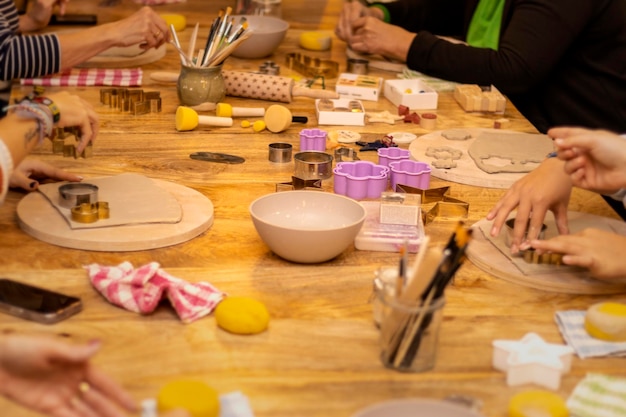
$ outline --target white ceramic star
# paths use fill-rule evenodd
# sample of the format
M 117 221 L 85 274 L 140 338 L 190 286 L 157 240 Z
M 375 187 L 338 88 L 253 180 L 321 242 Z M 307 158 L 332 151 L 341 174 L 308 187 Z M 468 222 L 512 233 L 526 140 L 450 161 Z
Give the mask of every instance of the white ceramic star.
M 559 388 L 562 374 L 569 372 L 574 351 L 570 346 L 546 343 L 541 337 L 534 333 L 527 333 L 523 338 L 517 341 L 513 340 L 494 340 L 493 366 L 497 369 L 507 373 L 507 385 L 512 386 L 533 383 L 554 390 Z

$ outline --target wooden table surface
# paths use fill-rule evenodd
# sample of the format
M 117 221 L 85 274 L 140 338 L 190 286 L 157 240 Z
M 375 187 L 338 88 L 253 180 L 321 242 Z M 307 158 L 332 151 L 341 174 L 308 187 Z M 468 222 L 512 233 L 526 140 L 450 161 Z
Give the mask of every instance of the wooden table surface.
M 271 165 L 268 161 L 268 143 L 289 142 L 298 150 L 300 125 L 293 124 L 285 133 L 256 132 L 240 127 L 237 119 L 232 128 L 201 128 L 188 132 L 175 132 L 174 115 L 178 102 L 174 85 L 153 83 L 148 76 L 153 71 L 180 70 L 178 55 L 169 45 L 165 59 L 144 66 L 144 91 L 159 90 L 163 99 L 162 113 L 137 116 L 115 111 L 99 103 L 99 87 L 72 88 L 96 107 L 101 117 L 101 129 L 91 159 L 73 159 L 51 154 L 49 143 L 36 156 L 88 178 L 131 172 L 183 184 L 204 194 L 215 205 L 215 222 L 208 231 L 187 243 L 165 248 L 127 253 L 83 251 L 58 247 L 37 240 L 22 232 L 17 223 L 16 206 L 24 194 L 13 190 L 0 210 L 0 275 L 82 297 L 85 311 L 68 320 L 49 327 L 0 314 L 0 329 L 50 334 L 81 342 L 96 338 L 105 343 L 95 362 L 122 383 L 139 400 L 155 396 L 161 386 L 174 379 L 191 378 L 205 381 L 222 393 L 240 391 L 247 396 L 256 416 L 348 417 L 362 408 L 385 400 L 414 397 L 439 399 L 455 394 L 473 397 L 483 402 L 484 416 L 505 417 L 510 396 L 536 386 L 507 387 L 504 374 L 491 367 L 493 339 L 519 339 L 528 332 L 536 332 L 549 342 L 564 343 L 553 318 L 557 310 L 584 309 L 595 302 L 620 296 L 583 296 L 545 292 L 501 281 L 468 263 L 461 268 L 447 294 L 435 369 L 411 375 L 384 369 L 379 360 L 378 332 L 373 323 L 370 298 L 374 273 L 378 267 L 396 265 L 397 257 L 394 253 L 359 251 L 352 247 L 332 261 L 316 265 L 301 265 L 287 262 L 272 254 L 259 238 L 249 217 L 248 206 L 255 198 L 275 191 L 276 184 L 290 180 L 293 167 Z M 171 274 L 189 281 L 208 281 L 229 294 L 255 297 L 267 305 L 272 318 L 268 332 L 254 336 L 235 336 L 218 329 L 212 315 L 191 324 L 182 324 L 168 305 L 160 306 L 155 313 L 145 317 L 110 305 L 90 286 L 83 264 L 117 265 L 125 260 L 139 266 L 154 260 Z M 281 65 L 281 75 L 291 75 L 283 60 L 286 53 L 297 52 L 338 61 L 342 72 L 346 69 L 345 44 L 334 37 L 331 52 L 308 52 L 297 48 L 302 30 L 333 29 L 341 3 L 318 0 L 319 8 L 301 0 L 289 0 L 283 3 L 283 15 L 292 25 L 285 40 L 273 57 L 257 60 L 228 59 L 224 68 L 254 71 L 268 58 Z M 439 95 L 437 129 L 465 127 L 490 127 L 501 115 L 465 113 L 447 91 Z M 432 186 L 450 185 L 451 195 L 470 203 L 469 225 L 483 218 L 505 191 L 432 180 Z M 558 392 L 564 399 L 588 372 L 626 376 L 622 358 L 580 359 L 576 357 Z M 189 0 L 184 3 L 156 7 L 159 12 L 185 13 L 189 28 L 179 34 L 184 45 L 196 20 L 206 29 L 224 3 Z M 596 194 L 576 190 L 570 209 L 618 218 Z M 375 124 L 347 128 L 360 132 L 365 140 L 375 140 L 392 131 L 407 130 L 419 135 L 429 132 L 417 125 Z M 102 21 L 121 17 L 140 6 L 127 0 L 112 8 L 98 8 L 94 2 L 71 3 L 74 11 L 97 11 Z M 239 166 L 193 161 L 187 155 L 196 151 L 223 152 L 243 156 L 247 161 Z M 313 99 L 297 98 L 285 105 L 296 115 L 309 116 L 307 127 L 317 127 Z M 435 244 L 444 242 L 453 230 L 454 221 L 436 220 L 425 228 Z M 510 129 L 526 132 L 536 131 L 508 102 L 505 117 L 511 120 Z M 0 399 L 2 415 L 18 417 L 35 415 Z M 227 97 L 226 101 L 236 106 L 267 107 L 271 102 Z M 367 111 L 397 111 L 384 97 L 377 102 L 364 102 Z M 395 79 L 395 73 L 371 71 L 373 75 Z M 16 85 L 13 91 L 15 97 L 30 90 Z M 361 153 L 363 159 L 375 161 L 375 152 Z M 322 188 L 332 192 L 332 180 L 327 180 Z M 327 88 L 334 88 L 334 80 L 326 80 Z M 322 126 L 328 130 L 346 127 Z

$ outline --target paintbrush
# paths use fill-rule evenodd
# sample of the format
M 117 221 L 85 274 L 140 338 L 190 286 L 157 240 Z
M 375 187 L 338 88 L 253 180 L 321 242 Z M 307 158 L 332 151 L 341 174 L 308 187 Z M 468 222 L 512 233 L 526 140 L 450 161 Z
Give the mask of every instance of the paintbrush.
M 190 59 L 195 55 L 195 48 L 199 26 L 199 22 L 197 22 L 192 33 L 190 43 L 188 49 L 187 57 Z M 201 62 L 196 61 L 195 64 L 196 66 L 200 66 Z

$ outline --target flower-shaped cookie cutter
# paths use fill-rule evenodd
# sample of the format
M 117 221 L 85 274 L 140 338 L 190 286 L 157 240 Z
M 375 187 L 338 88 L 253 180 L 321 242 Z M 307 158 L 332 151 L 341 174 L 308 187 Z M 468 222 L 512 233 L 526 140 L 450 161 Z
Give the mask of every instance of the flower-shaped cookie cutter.
M 304 129 L 300 131 L 300 152 L 309 151 L 319 151 L 323 152 L 326 150 L 326 146 L 327 132 L 323 130 L 317 129 Z
M 384 166 L 378 165 L 371 161 L 342 162 L 338 163 L 333 171 L 334 175 L 334 192 L 354 199 L 373 198 L 379 198 L 387 188 L 389 176 L 389 168 Z
M 380 148 L 377 150 L 378 158 L 378 165 L 389 166 L 390 163 L 402 160 L 406 160 L 410 159 L 410 152 L 408 149 L 404 149 L 396 147 L 388 147 L 384 148 Z
M 391 172 L 391 187 L 395 192 L 397 184 L 402 184 L 417 188 L 424 189 L 429 188 L 432 168 L 428 163 L 408 159 L 391 162 L 388 164 Z

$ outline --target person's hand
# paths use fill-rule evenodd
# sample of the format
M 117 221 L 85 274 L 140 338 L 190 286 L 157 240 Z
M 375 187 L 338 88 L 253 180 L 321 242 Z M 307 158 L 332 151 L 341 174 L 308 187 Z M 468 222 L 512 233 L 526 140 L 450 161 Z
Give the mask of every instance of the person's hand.
M 0 336 L 0 391 L 4 396 L 26 407 L 50 417 L 121 417 L 126 414 L 122 410 L 137 411 L 136 403 L 128 393 L 112 379 L 93 366 L 90 361 L 100 348 L 100 344 L 95 342 L 84 345 L 75 345 L 52 337 L 38 337 L 12 334 Z
M 45 180 L 80 182 L 83 178 L 75 174 L 70 173 L 39 160 L 26 158 L 13 171 L 9 180 L 9 186 L 13 188 L 21 188 L 27 191 L 34 191 L 38 189 L 40 181 Z
M 59 108 L 61 117 L 56 126 L 61 128 L 68 127 L 79 127 L 81 132 L 80 142 L 77 148 L 77 154 L 81 154 L 89 142 L 94 142 L 99 130 L 99 118 L 93 107 L 86 101 L 80 97 L 66 92 L 60 92 L 47 95 Z
M 353 30 L 352 26 L 355 21 L 366 16 L 370 16 L 382 18 L 382 13 L 376 14 L 378 9 L 373 9 L 369 8 L 360 2 L 358 1 L 348 1 L 350 2 L 345 2 L 340 13 L 339 19 L 335 29 L 336 35 L 343 41 L 349 42 L 351 35 L 352 37 Z
M 540 166 L 517 181 L 512 186 L 488 214 L 486 219 L 494 221 L 491 231 L 492 236 L 498 236 L 510 213 L 517 208 L 517 212 L 514 227 L 511 249 L 511 253 L 516 254 L 519 250 L 528 248 L 528 242 L 523 240 L 527 231 L 527 240 L 536 239 L 541 230 L 548 209 L 554 213 L 557 228 L 560 234 L 568 234 L 567 208 L 572 188 L 570 179 L 563 169 L 563 162 L 555 158 L 550 158 L 541 163 Z
M 567 235 L 562 235 L 546 240 L 531 240 L 530 245 L 540 253 L 550 252 L 564 254 L 562 260 L 564 264 L 578 266 L 589 269 L 593 277 L 600 279 L 613 280 L 617 279 L 626 280 L 626 259 L 623 255 L 623 250 L 626 246 L 626 237 L 618 234 L 597 229 L 588 228 L 578 233 Z
M 622 188 L 626 188 L 626 139 L 608 131 L 565 127 L 550 129 L 547 134 L 553 138 L 558 150 L 558 157 L 565 161 L 564 169 L 566 173 L 570 175 L 574 185 L 604 194 L 612 194 Z
M 22 30 L 29 31 L 37 30 L 47 26 L 51 18 L 55 6 L 59 5 L 59 14 L 64 15 L 66 11 L 67 4 L 70 0 L 35 0 L 31 5 L 27 12 L 27 16 L 31 21 L 27 27 L 21 27 Z
M 376 54 L 390 58 L 405 61 L 412 42 L 416 34 L 395 25 L 388 24 L 377 18 L 373 17 L 364 17 L 354 21 L 352 26 L 353 33 L 348 42 L 350 47 L 355 51 L 370 54 Z
M 148 6 L 144 6 L 139 10 L 129 17 L 109 24 L 116 37 L 116 46 L 123 47 L 135 45 L 141 45 L 143 49 L 156 48 L 170 41 L 170 33 L 167 24 L 163 18 Z

